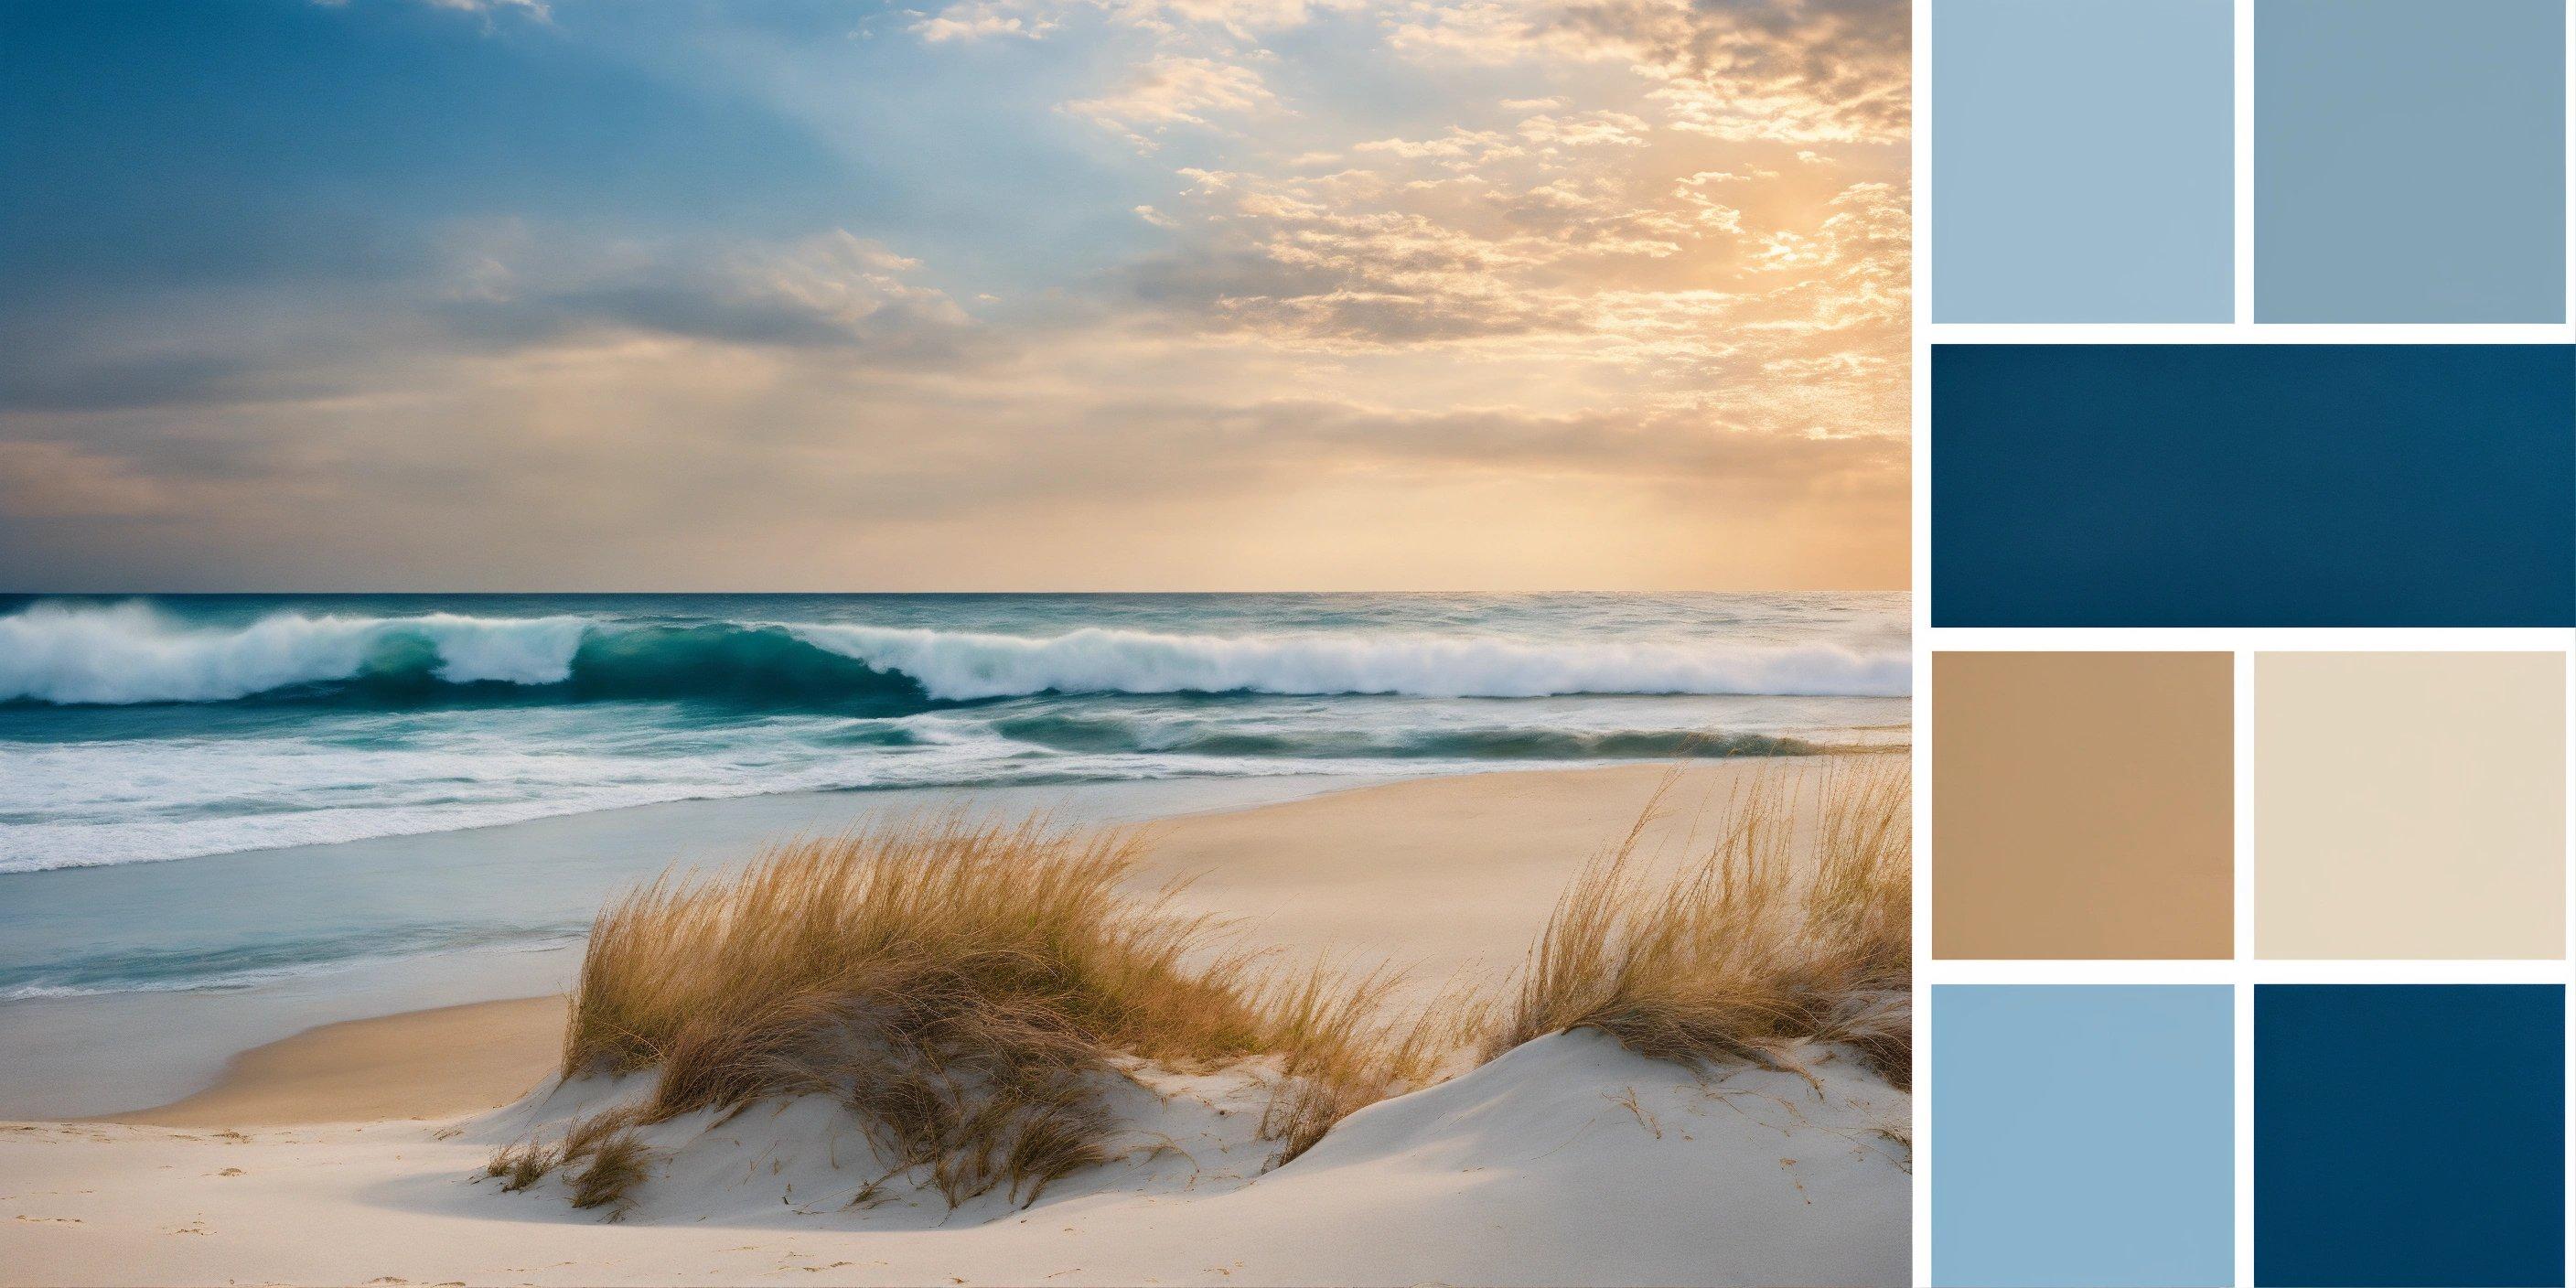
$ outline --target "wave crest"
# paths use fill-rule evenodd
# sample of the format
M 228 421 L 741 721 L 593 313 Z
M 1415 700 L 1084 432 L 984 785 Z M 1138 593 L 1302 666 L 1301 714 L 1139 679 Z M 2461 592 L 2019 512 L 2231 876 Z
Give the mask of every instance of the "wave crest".
M 1906 655 L 1865 656 L 1829 646 L 1781 647 L 1610 641 L 1562 644 L 1421 635 L 1202 636 L 1091 628 L 1049 637 L 830 625 L 792 627 L 800 639 L 915 678 L 933 697 L 962 700 L 1052 692 L 1336 694 L 1514 698 L 1590 694 L 1695 695 L 1903 696 L 1911 682 Z
M 191 628 L 139 602 L 89 608 L 41 603 L 0 619 L 0 699 L 61 704 L 228 701 L 302 685 L 395 674 L 414 666 L 436 683 L 542 685 L 566 681 L 587 622 L 577 617 L 486 619 L 440 613 L 396 618 L 272 614 L 239 628 Z
M 0 619 L 0 700 L 65 705 L 222 702 L 248 700 L 391 704 L 443 701 L 699 700 L 893 714 L 941 703 L 1056 693 L 1235 693 L 1493 698 L 1594 694 L 1904 696 L 1911 672 L 1904 654 L 1863 655 L 1836 648 L 1618 641 L 1559 643 L 1420 635 L 1182 635 L 1094 627 L 1043 637 L 830 624 L 727 622 L 683 627 L 600 622 L 573 616 L 482 618 L 440 613 L 392 618 L 278 613 L 233 628 L 184 624 L 140 602 L 101 607 L 40 604 Z

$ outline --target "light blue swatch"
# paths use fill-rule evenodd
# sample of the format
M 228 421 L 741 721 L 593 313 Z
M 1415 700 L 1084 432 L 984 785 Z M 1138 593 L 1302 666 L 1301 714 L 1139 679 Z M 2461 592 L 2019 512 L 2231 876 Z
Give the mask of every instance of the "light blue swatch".
M 2563 0 L 2263 0 L 2255 9 L 2255 311 L 2263 322 L 2557 322 L 2565 319 Z
M 1932 9 L 1932 311 L 1938 322 L 2223 322 L 2233 319 L 2233 24 L 2229 0 L 1937 0 Z
M 2226 986 L 1937 986 L 1932 990 L 1931 1091 L 1932 1284 L 1952 1288 L 2228 1285 L 2234 1280 L 2233 991 Z

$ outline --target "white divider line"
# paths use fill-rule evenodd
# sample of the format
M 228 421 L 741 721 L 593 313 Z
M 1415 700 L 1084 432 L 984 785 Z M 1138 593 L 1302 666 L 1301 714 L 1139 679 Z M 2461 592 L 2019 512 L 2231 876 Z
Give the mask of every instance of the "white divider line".
M 2254 1070 L 2254 982 L 2240 978 L 2233 985 L 2233 1049 L 2234 1239 L 2235 1283 L 2243 1288 L 2255 1285 L 2254 1262 L 2254 1121 L 2255 1117 Z
M 2250 326 L 2254 321 L 2255 216 L 2254 42 L 2255 32 L 2254 0 L 2235 0 L 2233 10 L 2234 148 L 2233 214 L 2234 218 L 2233 317 L 2238 326 Z M 2242 1279 L 2250 1284 L 2250 1274 Z
M 2563 954 L 2557 981 L 2564 987 L 2576 976 L 2576 651 L 2571 651 L 2563 674 L 2562 777 L 2562 846 Z M 2565 1042 L 2562 1070 L 2576 1070 L 2576 988 L 2567 988 L 2567 1008 L 2562 1023 Z M 2570 1138 L 2566 1155 L 2565 1192 L 2576 1195 L 2576 1137 Z M 2576 1123 L 2576 1077 L 2569 1077 L 2562 1089 L 2565 1097 L 2563 1124 Z M 2561 1283 L 2576 1284 L 2576 1240 L 2570 1240 L 2565 1250 L 2566 1262 Z M 2576 20 L 2571 20 L 2570 27 L 2569 67 L 2576 67 Z M 2569 632 L 2570 644 L 2576 644 L 2576 629 Z M 2576 272 L 2576 256 L 2571 256 L 2571 272 Z M 2576 175 L 2576 164 L 2570 164 L 2570 175 Z M 2576 139 L 2576 128 L 2570 128 L 2571 139 Z
M 2238 968 L 2248 968 L 2254 959 L 2256 919 L 2255 815 L 2256 717 L 2255 653 L 2249 649 L 2233 653 L 2232 725 L 2233 843 L 2233 963 Z
M 2240 960 L 1937 960 L 1931 963 L 1930 978 L 1935 985 L 1976 984 L 2230 984 L 2240 982 L 2272 984 L 2559 984 L 2567 982 L 2569 963 L 2557 960 Z
M 2234 1232 L 2235 1283 L 2248 1288 L 2253 1284 L 2254 1157 L 2253 1152 L 2253 978 L 2256 918 L 2256 698 L 2255 653 L 2248 649 L 2233 653 L 2232 729 L 2234 940 L 2233 959 L 2227 964 L 2233 974 L 2233 1056 Z M 2240 36 L 2251 0 L 2239 0 Z M 2240 44 L 2240 85 L 2245 68 Z
M 2108 323 L 2072 324 L 1938 323 L 1929 325 L 1932 344 L 2397 344 L 2568 343 L 2570 327 L 2543 323 L 2446 324 L 2236 323 Z

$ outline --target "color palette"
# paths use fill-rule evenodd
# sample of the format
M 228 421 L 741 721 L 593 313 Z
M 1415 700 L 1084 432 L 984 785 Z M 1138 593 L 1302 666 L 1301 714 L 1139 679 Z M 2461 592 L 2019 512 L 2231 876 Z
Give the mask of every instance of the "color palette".
M 2233 21 L 2230 0 L 1942 0 L 1933 8 L 1933 184 L 1937 193 L 1932 261 L 1936 320 L 1944 322 L 2156 322 L 2229 320 L 2233 305 Z
M 2255 318 L 2262 322 L 2550 323 L 2565 320 L 2565 7 L 2562 0 L 2262 0 L 2255 8 Z
M 2382 1288 L 2562 1285 L 2565 1281 L 2565 989 L 2533 985 L 2263 985 L 2255 990 L 2255 1283 L 2270 1288 Z
M 1938 1171 L 1931 1203 L 1932 1283 L 1962 1288 L 2225 1285 L 2233 1282 L 2234 1132 L 2232 989 L 2206 986 L 1938 986 L 1932 990 L 1933 1137 Z
M 2576 342 L 2570 320 L 2566 0 L 1931 0 L 1923 305 L 1927 615 L 1930 988 L 1923 1078 L 1932 1284 L 2239 1284 L 2257 1288 L 2567 1285 L 2570 677 L 2576 638 Z
M 2266 653 L 2256 657 L 2256 952 L 2265 958 L 2558 958 L 2564 945 L 2566 761 L 2564 656 L 2545 652 L 2367 653 Z
M 1931 352 L 1932 621 L 1935 626 L 2568 626 L 2576 620 L 2576 350 L 2564 345 L 1933 345 Z
M 2227 653 L 2045 652 L 1942 653 L 1934 655 L 1933 871 L 1933 952 L 1942 958 L 2224 958 L 2233 954 L 2233 663 Z

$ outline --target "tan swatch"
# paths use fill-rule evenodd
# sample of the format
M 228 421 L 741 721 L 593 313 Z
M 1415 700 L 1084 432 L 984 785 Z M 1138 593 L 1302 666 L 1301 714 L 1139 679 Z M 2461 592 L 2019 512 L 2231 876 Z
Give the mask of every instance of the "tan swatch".
M 2261 957 L 2316 959 L 2554 959 L 2564 956 L 2564 656 L 2556 653 L 2281 653 L 2256 658 L 2255 800 L 2256 952 Z
M 1933 951 L 1941 958 L 2185 959 L 2230 957 L 2233 952 L 2233 838 L 2232 657 L 2223 653 L 1998 653 L 1937 653 L 1933 660 Z

